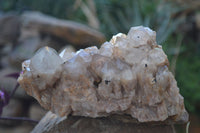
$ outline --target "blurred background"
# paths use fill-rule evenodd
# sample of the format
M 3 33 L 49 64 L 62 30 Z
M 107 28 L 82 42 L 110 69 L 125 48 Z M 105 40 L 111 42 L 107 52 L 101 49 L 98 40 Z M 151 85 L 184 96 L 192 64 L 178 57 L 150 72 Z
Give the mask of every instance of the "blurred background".
M 21 62 L 33 56 L 36 50 L 47 45 L 59 51 L 67 47 L 71 51 L 75 51 L 81 48 L 95 45 L 99 47 L 105 40 L 109 41 L 112 36 L 120 32 L 127 34 L 128 30 L 133 26 L 137 26 L 141 25 L 149 27 L 157 32 L 157 43 L 162 46 L 170 62 L 170 68 L 176 78 L 180 93 L 184 96 L 186 108 L 190 115 L 190 126 L 189 133 L 200 133 L 200 0 L 110 0 L 31 0 L 0 0 L 0 87 L 9 92 L 14 88 L 17 80 L 3 76 L 15 72 L 21 71 Z M 29 96 L 19 87 L 11 101 L 4 109 L 2 116 L 24 117 L 28 117 L 35 120 L 39 120 L 47 112 L 41 108 L 34 99 Z M 21 122 L 0 120 L 0 132 L 9 133 L 14 132 L 25 133 L 30 131 L 35 125 L 25 122 Z M 182 133 L 186 132 L 185 125 L 175 127 L 178 133 Z

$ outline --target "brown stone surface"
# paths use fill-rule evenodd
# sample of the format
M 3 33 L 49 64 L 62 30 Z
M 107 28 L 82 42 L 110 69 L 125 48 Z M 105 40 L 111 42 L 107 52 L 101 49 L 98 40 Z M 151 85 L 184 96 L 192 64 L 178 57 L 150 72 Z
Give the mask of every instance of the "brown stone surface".
M 23 26 L 28 28 L 29 29 L 33 29 L 37 30 L 41 33 L 45 34 L 52 35 L 59 38 L 64 40 L 71 44 L 76 45 L 83 45 L 88 46 L 91 44 L 99 45 L 105 41 L 105 39 L 104 35 L 97 31 L 82 24 L 71 21 L 64 20 L 60 20 L 56 18 L 48 16 L 38 12 L 25 12 L 21 17 L 23 23 L 22 24 Z
M 157 45 L 155 32 L 146 27 L 138 26 L 140 27 L 132 27 L 127 35 L 123 34 L 119 34 L 113 37 L 110 42 L 105 42 L 99 50 L 97 47 L 90 47 L 72 54 L 72 56 L 67 56 L 67 61 L 62 51 L 59 56 L 54 50 L 48 47 L 39 50 L 31 59 L 24 62 L 22 66 L 24 73 L 20 75 L 18 80 L 20 84 L 26 91 L 30 95 L 36 98 L 43 107 L 61 116 L 66 116 L 70 114 L 74 116 L 100 117 L 109 116 L 113 114 L 126 114 L 130 115 L 139 122 L 162 122 L 168 120 L 175 122 L 188 122 L 188 115 L 184 107 L 183 97 L 179 93 L 179 89 L 172 74 L 168 69 L 169 63 L 167 57 L 163 51 L 161 46 Z
M 38 124 L 32 131 L 31 133 L 162 133 L 175 133 L 172 125 L 168 125 L 148 124 L 138 124 L 127 121 L 132 118 L 128 118 L 126 122 L 119 120 L 126 118 L 123 116 L 116 116 L 118 117 L 113 116 L 109 117 L 93 118 L 84 117 L 76 116 L 60 117 L 50 112 L 49 111 L 46 115 Z

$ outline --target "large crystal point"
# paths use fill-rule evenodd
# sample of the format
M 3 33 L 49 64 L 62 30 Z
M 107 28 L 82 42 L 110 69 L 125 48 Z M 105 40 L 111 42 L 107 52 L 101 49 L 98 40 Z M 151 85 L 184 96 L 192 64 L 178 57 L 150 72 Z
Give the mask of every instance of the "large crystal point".
M 30 69 L 33 71 L 37 71 L 39 73 L 55 73 L 55 72 L 57 69 L 63 62 L 63 60 L 59 57 L 61 56 L 58 56 L 55 50 L 49 47 L 46 47 L 42 48 L 36 52 L 36 53 L 31 60 L 30 65 Z

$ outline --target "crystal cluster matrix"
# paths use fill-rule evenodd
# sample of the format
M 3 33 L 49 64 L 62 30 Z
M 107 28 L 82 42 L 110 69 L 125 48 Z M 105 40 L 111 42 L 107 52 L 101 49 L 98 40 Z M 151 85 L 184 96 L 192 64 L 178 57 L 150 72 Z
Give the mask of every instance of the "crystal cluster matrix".
M 60 116 L 70 115 L 92 117 L 105 117 L 113 114 L 128 115 L 140 122 L 164 121 L 170 119 L 175 122 L 180 121 L 186 122 L 188 119 L 188 115 L 185 109 L 183 97 L 179 93 L 176 81 L 168 68 L 169 64 L 167 57 L 163 51 L 161 46 L 157 45 L 156 40 L 156 33 L 147 27 L 140 26 L 136 27 L 132 27 L 127 35 L 120 33 L 114 36 L 109 42 L 105 42 L 99 49 L 95 46 L 80 50 L 75 53 L 65 49 L 58 55 L 55 50 L 49 47 L 42 48 L 29 60 L 24 61 L 22 65 L 23 72 L 18 79 L 21 87 L 25 89 L 27 93 L 37 99 L 37 100 L 45 109 L 50 110 Z

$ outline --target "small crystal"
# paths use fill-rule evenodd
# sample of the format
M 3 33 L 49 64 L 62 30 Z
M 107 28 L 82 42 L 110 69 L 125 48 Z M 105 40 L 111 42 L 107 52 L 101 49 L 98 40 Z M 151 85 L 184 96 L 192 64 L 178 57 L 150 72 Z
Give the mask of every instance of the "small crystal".
M 22 70 L 25 71 L 30 71 L 29 64 L 30 66 L 30 60 L 27 60 L 23 62 L 22 66 Z
M 60 52 L 59 56 L 63 59 L 63 63 L 64 62 L 68 60 L 74 56 L 75 55 L 75 51 L 73 47 L 67 46 L 69 47 L 67 47 L 61 52 Z

